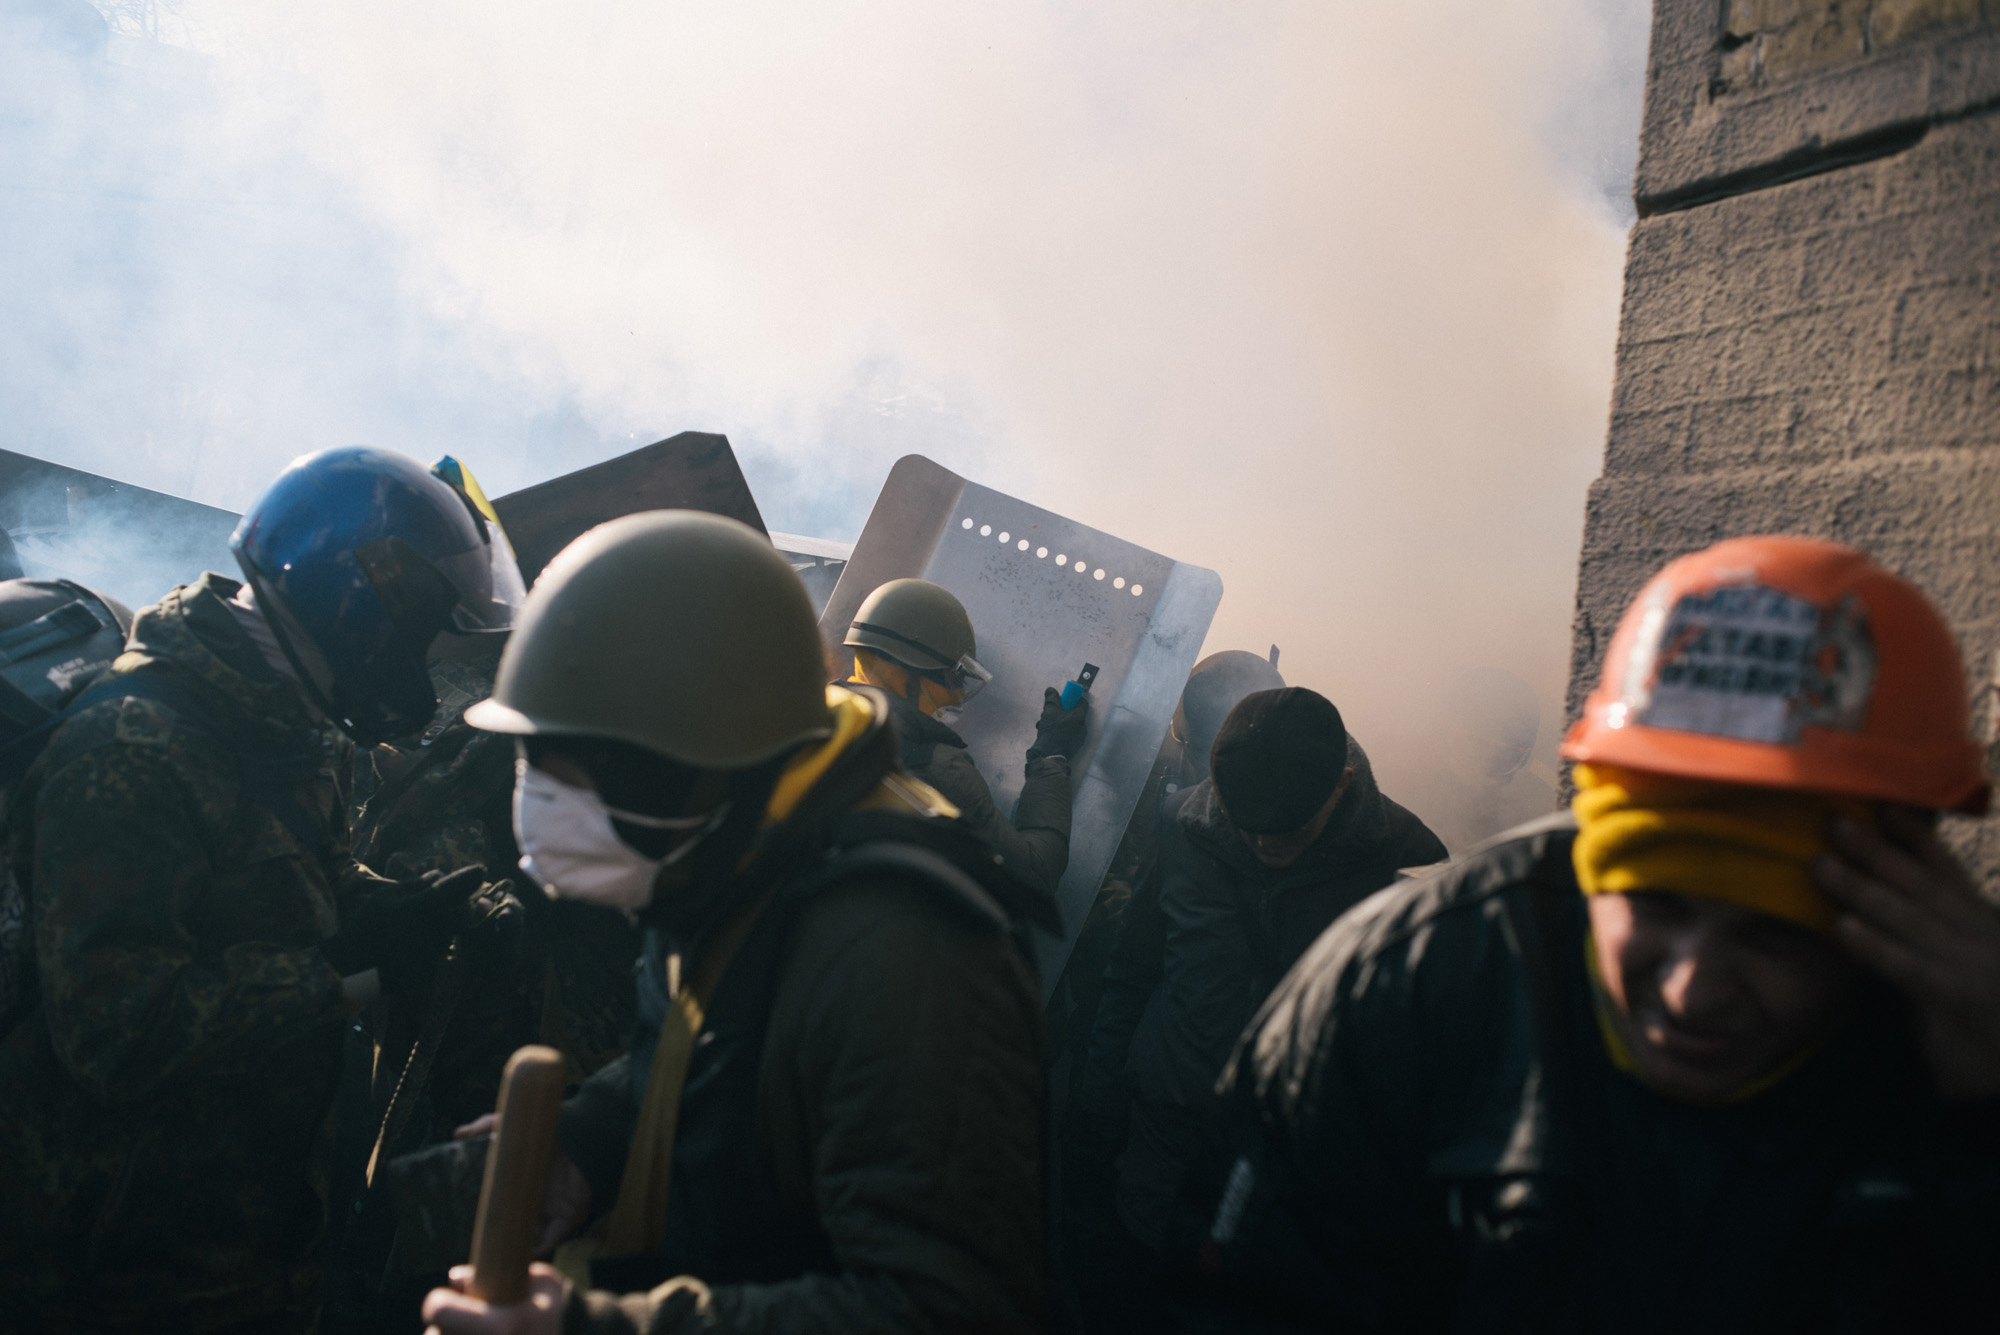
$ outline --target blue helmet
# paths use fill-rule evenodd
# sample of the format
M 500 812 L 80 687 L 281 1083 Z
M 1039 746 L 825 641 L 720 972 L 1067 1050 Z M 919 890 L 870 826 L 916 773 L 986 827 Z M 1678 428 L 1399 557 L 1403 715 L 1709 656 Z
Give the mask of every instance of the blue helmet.
M 506 534 L 468 473 L 448 458 L 432 471 L 401 454 L 365 447 L 327 449 L 295 460 L 242 517 L 230 544 L 273 632 L 314 702 L 356 740 L 369 744 L 411 734 L 428 724 L 438 705 L 426 663 L 439 636 L 495 634 L 509 630 L 525 592 Z

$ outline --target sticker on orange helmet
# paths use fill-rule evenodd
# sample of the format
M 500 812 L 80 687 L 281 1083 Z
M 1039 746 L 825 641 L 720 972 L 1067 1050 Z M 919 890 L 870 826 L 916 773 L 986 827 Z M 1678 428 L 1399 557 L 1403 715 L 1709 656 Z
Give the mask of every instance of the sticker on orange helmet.
M 1856 732 L 1863 728 L 1876 674 L 1876 652 L 1864 606 L 1851 594 L 1829 608 L 1765 586 L 1752 584 L 1701 591 L 1646 608 L 1621 689 L 1623 710 L 1613 706 L 1611 727 L 1628 723 L 1766 743 L 1793 744 L 1808 724 Z

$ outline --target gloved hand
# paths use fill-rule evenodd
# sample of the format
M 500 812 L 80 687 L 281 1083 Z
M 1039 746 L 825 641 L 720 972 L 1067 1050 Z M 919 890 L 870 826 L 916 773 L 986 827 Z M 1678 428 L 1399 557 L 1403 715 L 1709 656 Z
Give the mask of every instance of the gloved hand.
M 344 973 L 372 966 L 379 971 L 383 996 L 397 996 L 422 988 L 435 976 L 453 936 L 468 924 L 471 902 L 485 890 L 485 868 L 476 864 L 449 872 L 433 871 L 378 892 L 359 908 L 326 952 Z
M 1044 708 L 1036 724 L 1036 741 L 1025 753 L 1029 761 L 1051 756 L 1071 757 L 1081 750 L 1086 740 L 1090 697 L 1084 693 L 1072 709 L 1066 710 L 1062 707 L 1060 693 L 1054 688 L 1046 688 Z
M 482 885 L 475 890 L 466 904 L 466 919 L 458 934 L 462 948 L 476 966 L 488 971 L 507 972 L 519 960 L 525 944 L 526 910 L 510 879 Z

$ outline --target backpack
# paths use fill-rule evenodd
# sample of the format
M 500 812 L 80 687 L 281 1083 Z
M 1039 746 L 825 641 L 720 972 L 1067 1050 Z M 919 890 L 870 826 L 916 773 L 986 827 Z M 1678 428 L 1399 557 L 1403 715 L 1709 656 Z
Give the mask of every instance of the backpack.
M 107 677 L 129 631 L 129 616 L 115 603 L 69 581 L 0 580 L 0 1035 L 32 1006 L 36 991 L 35 954 L 26 867 L 15 864 L 11 826 L 20 783 L 62 723 L 98 703 L 125 698 L 150 699 L 166 706 L 218 740 L 238 760 L 244 798 L 268 810 L 310 850 L 325 849 L 332 835 L 288 790 L 318 772 L 316 757 L 309 773 L 292 757 L 250 737 L 238 724 L 225 696 L 168 664 Z
M 8 579 L 0 582 L 0 851 L 10 846 L 7 830 L 14 787 L 82 694 L 105 673 L 124 645 L 131 617 L 120 606 L 75 583 L 61 580 Z M 0 856 L 0 1034 L 5 1032 L 33 994 L 34 950 L 26 894 L 9 856 Z

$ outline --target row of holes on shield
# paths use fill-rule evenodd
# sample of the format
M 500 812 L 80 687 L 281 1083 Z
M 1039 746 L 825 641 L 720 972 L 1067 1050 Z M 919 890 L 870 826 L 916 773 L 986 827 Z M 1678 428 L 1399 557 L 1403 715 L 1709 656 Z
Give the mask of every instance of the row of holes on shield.
M 1068 554 L 1058 553 L 1054 558 L 1056 566 L 1071 568 L 1078 574 L 1090 573 L 1096 581 L 1105 581 L 1108 573 L 1102 566 L 1091 572 L 1088 562 L 1079 557 L 1072 561 Z M 1003 530 L 996 537 L 1001 546 L 1013 544 L 1020 552 L 1027 552 L 1032 544 L 1028 538 L 1020 538 L 1017 542 L 1012 534 Z M 994 529 L 989 523 L 977 527 L 979 537 L 994 537 Z M 1122 575 L 1110 579 L 1113 589 L 1125 589 L 1128 583 Z M 1046 545 L 1034 549 L 1037 559 L 1046 559 L 1051 555 Z M 1133 597 L 1143 594 L 1143 585 L 1133 582 L 1128 588 Z M 969 517 L 961 521 L 962 530 L 973 530 L 976 522 Z

